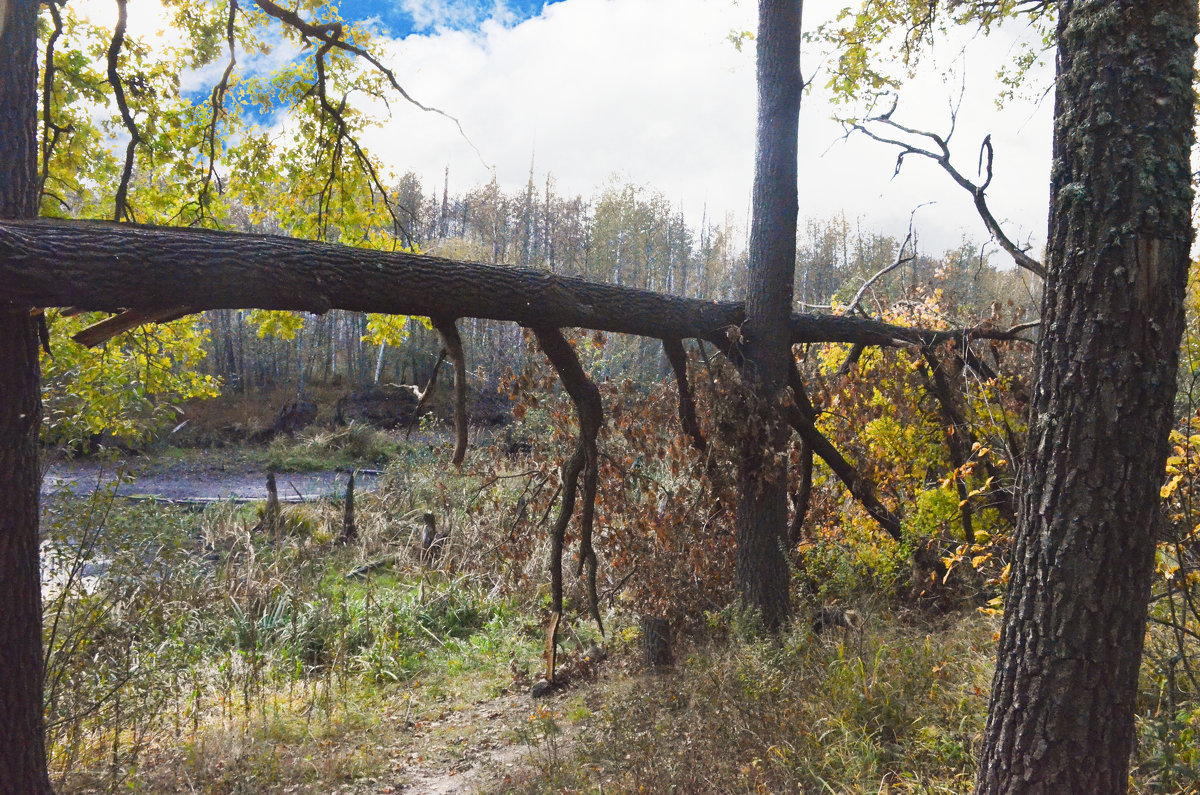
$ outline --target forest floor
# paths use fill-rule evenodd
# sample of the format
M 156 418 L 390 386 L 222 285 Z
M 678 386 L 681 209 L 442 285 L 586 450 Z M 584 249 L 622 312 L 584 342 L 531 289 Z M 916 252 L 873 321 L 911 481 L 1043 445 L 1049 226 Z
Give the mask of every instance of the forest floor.
M 398 732 L 379 748 L 379 752 L 389 759 L 388 772 L 349 784 L 341 791 L 355 795 L 374 793 L 418 793 L 422 795 L 447 795 L 451 793 L 507 792 L 516 778 L 525 778 L 527 771 L 563 754 L 578 732 L 579 726 L 572 724 L 561 726 L 551 749 L 545 736 L 537 734 L 529 728 L 541 716 L 552 714 L 558 701 L 564 703 L 573 696 L 567 693 L 553 694 L 548 701 L 534 702 L 526 688 L 520 692 L 483 700 L 452 710 L 447 710 L 430 720 L 400 723 Z
M 168 447 L 120 459 L 53 459 L 46 468 L 45 548 L 76 568 L 76 576 L 47 601 L 48 664 L 50 747 L 59 792 L 190 792 L 220 795 L 344 793 L 775 792 L 968 792 L 973 784 L 975 754 L 984 726 L 999 618 L 969 606 L 947 612 L 921 611 L 846 562 L 834 571 L 849 584 L 821 596 L 860 614 L 858 625 L 816 632 L 806 602 L 796 601 L 798 619 L 782 637 L 767 636 L 739 610 L 715 610 L 672 641 L 675 663 L 665 673 L 646 672 L 638 616 L 619 595 L 606 603 L 606 634 L 600 638 L 581 615 L 559 637 L 559 672 L 570 684 L 535 702 L 529 687 L 541 670 L 547 604 L 545 534 L 532 533 L 524 562 L 499 549 L 524 507 L 523 480 L 448 469 L 446 432 L 430 430 L 414 439 L 357 425 L 316 429 L 264 446 Z M 1200 708 L 1192 700 L 1164 701 L 1162 679 L 1150 665 L 1139 697 L 1139 741 L 1131 792 L 1198 794 Z M 284 506 L 285 526 L 277 535 L 256 533 L 260 507 L 229 502 L 265 499 L 267 470 L 275 470 L 280 499 L 304 497 L 304 505 Z M 357 544 L 339 543 L 348 468 L 359 470 L 364 500 L 356 502 Z M 449 541 L 436 559 L 422 553 L 416 516 L 435 511 Z M 1174 659 L 1173 637 L 1151 630 L 1147 659 Z M 609 656 L 590 668 L 584 650 L 599 642 Z M 225 501 L 197 510 L 187 500 Z

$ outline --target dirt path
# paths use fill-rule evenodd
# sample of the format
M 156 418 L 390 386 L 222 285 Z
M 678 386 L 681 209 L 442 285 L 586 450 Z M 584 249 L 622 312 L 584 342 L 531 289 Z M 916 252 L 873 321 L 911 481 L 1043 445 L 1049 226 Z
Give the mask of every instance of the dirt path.
M 397 792 L 433 795 L 503 791 L 503 771 L 506 766 L 511 767 L 536 750 L 517 739 L 515 730 L 526 722 L 534 706 L 527 692 L 478 703 L 458 712 L 452 712 L 413 730 L 413 740 L 427 743 L 425 753 L 410 752 L 403 758 L 394 760 L 392 782 L 376 788 L 376 792 Z
M 559 694 L 535 702 L 524 687 L 520 692 L 478 702 L 460 710 L 448 710 L 436 718 L 403 726 L 412 732 L 391 748 L 383 749 L 389 758 L 389 772 L 376 778 L 359 781 L 340 791 L 346 795 L 367 795 L 371 793 L 403 793 L 407 795 L 462 795 L 480 793 L 505 793 L 513 790 L 513 777 L 524 778 L 531 769 L 560 763 L 582 728 L 563 719 L 564 700 L 568 694 Z M 550 738 L 545 731 L 552 721 L 555 728 Z

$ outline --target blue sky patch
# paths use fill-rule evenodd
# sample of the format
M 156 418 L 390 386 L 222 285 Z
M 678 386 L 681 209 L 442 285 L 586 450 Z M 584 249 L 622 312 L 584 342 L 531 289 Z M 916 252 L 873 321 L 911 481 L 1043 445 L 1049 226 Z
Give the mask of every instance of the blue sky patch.
M 539 15 L 545 7 L 561 0 L 438 0 L 340 0 L 339 8 L 344 19 L 355 21 L 374 19 L 385 32 L 394 37 L 401 38 L 416 33 L 430 32 L 437 29 L 474 30 L 498 12 L 507 23 L 514 24 Z

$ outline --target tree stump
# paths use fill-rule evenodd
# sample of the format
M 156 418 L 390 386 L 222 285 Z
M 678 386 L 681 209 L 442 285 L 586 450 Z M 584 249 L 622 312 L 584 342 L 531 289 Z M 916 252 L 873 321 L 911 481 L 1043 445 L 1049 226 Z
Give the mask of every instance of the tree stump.
M 346 490 L 343 533 L 342 531 L 341 543 L 345 545 L 353 543 L 357 540 L 357 530 L 354 517 L 354 499 L 355 473 L 351 471 L 349 477 Z
M 267 502 L 260 526 L 270 539 L 275 540 L 281 531 L 281 519 L 280 506 L 275 475 L 274 471 L 269 471 L 267 475 Z
M 672 664 L 670 624 L 668 618 L 643 616 L 641 620 L 642 643 L 644 665 L 652 670 L 660 670 Z
M 439 533 L 437 529 L 434 514 L 427 511 L 422 517 L 423 527 L 421 541 L 421 551 L 420 555 L 422 563 L 428 566 L 437 562 L 447 544 L 448 533 Z

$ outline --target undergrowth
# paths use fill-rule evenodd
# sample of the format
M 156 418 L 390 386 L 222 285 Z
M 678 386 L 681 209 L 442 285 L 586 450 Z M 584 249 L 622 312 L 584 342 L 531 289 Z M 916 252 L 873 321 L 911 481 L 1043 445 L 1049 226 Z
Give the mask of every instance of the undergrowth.
M 220 505 L 199 512 L 153 503 L 127 504 L 103 492 L 86 499 L 63 494 L 47 501 L 43 560 L 50 570 L 45 615 L 49 746 L 55 784 L 59 792 L 328 792 L 378 778 L 403 782 L 406 770 L 447 738 L 419 738 L 417 728 L 440 716 L 526 689 L 539 670 L 546 605 L 547 528 L 559 493 L 555 461 L 536 444 L 473 452 L 459 473 L 447 472 L 443 450 L 354 427 L 303 435 L 279 454 L 386 461 L 376 489 L 356 496 L 357 542 L 340 545 L 344 506 L 337 500 L 285 506 L 277 532 L 263 531 L 259 506 Z M 696 484 L 701 463 L 672 448 L 672 455 L 652 459 L 644 424 L 614 420 L 605 477 L 622 487 L 599 502 L 608 522 L 601 553 L 608 659 L 596 672 L 565 651 L 563 669 L 576 675 L 571 686 L 529 706 L 508 732 L 524 752 L 493 771 L 491 792 L 969 792 L 986 714 L 998 618 L 965 606 L 930 611 L 906 594 L 908 550 L 867 532 L 838 532 L 835 524 L 802 540 L 794 582 L 796 621 L 782 638 L 765 638 L 745 616 L 709 603 L 729 603 L 730 535 Z M 1148 640 L 1138 708 L 1139 743 L 1130 790 L 1140 793 L 1196 792 L 1200 773 L 1200 693 L 1195 684 L 1196 636 L 1171 599 L 1158 599 Z M 680 628 L 671 669 L 649 674 L 641 666 L 637 623 L 642 615 L 668 616 Z M 855 606 L 866 621 L 814 634 L 810 611 L 830 603 Z M 429 512 L 445 539 L 433 560 L 422 550 L 420 518 Z M 574 650 L 597 641 L 579 620 L 562 632 Z M 549 399 L 539 409 L 560 439 L 570 430 Z M 1195 553 L 1183 546 L 1160 563 L 1173 575 Z M 584 603 L 576 580 L 568 577 L 568 606 Z M 833 517 L 837 505 L 826 495 L 814 507 Z M 642 417 L 666 404 L 656 392 Z
M 297 438 L 279 437 L 266 449 L 266 464 L 279 471 L 313 471 L 361 466 L 382 465 L 397 455 L 400 447 L 388 434 L 354 421 L 343 427 L 315 429 L 303 432 Z
M 58 572 L 48 578 L 46 608 L 48 740 L 56 787 L 59 792 L 159 791 L 256 792 L 283 790 L 325 792 L 331 785 L 381 773 L 390 761 L 378 748 L 383 737 L 397 747 L 396 722 L 410 724 L 456 703 L 494 696 L 512 685 L 511 660 L 526 670 L 538 659 L 538 626 L 524 617 L 537 610 L 520 595 L 507 594 L 473 562 L 482 527 L 442 508 L 463 495 L 446 492 L 445 480 L 396 469 L 385 474 L 383 490 L 358 496 L 357 544 L 339 545 L 343 505 L 324 502 L 285 507 L 279 534 L 262 532 L 254 506 L 220 505 L 198 513 L 151 503 L 127 504 L 101 492 L 87 499 L 64 495 L 48 501 L 44 558 Z M 450 536 L 436 566 L 422 560 L 416 516 L 432 510 Z M 357 578 L 346 575 L 364 564 L 370 570 Z
M 985 722 L 995 621 L 985 616 L 968 616 L 939 628 L 904 624 L 887 615 L 872 618 L 863 628 L 819 636 L 800 624 L 779 640 L 743 634 L 698 641 L 678 668 L 664 675 L 638 675 L 616 679 L 594 692 L 589 729 L 573 745 L 571 754 L 554 765 L 539 765 L 529 777 L 511 782 L 515 790 L 530 792 L 965 792 L 971 788 L 973 752 Z

